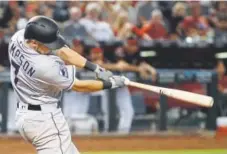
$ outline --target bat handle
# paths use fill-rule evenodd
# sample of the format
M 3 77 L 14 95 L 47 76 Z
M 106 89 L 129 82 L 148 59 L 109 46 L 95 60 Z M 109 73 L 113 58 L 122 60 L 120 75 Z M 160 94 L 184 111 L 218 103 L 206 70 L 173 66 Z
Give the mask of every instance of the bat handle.
M 130 85 L 130 83 L 131 81 L 127 78 L 123 76 L 122 78 L 124 78 L 124 83 L 126 86 Z
M 131 81 L 129 81 L 125 83 L 127 86 L 138 87 L 138 83 Z

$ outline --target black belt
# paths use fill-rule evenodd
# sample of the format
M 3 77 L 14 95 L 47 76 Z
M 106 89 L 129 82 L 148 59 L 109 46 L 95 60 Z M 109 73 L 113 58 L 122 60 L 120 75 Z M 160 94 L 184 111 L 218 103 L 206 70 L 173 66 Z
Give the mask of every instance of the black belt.
M 27 110 L 28 108 L 28 110 L 41 111 L 41 106 L 39 105 L 34 105 L 28 104 Z M 17 103 L 17 108 L 19 108 L 19 103 Z

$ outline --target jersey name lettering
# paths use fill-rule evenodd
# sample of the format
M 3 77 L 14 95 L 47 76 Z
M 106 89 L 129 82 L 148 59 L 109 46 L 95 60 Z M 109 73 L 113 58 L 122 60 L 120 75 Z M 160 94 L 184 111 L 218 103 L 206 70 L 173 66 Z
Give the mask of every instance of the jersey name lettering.
M 17 62 L 19 62 L 20 67 L 25 71 L 25 73 L 31 77 L 32 77 L 32 76 L 35 72 L 35 70 L 29 62 L 30 61 L 25 60 L 25 59 L 24 55 L 22 55 L 20 50 L 18 49 L 14 43 L 12 43 L 10 50 L 10 52 L 11 56 L 15 58 Z

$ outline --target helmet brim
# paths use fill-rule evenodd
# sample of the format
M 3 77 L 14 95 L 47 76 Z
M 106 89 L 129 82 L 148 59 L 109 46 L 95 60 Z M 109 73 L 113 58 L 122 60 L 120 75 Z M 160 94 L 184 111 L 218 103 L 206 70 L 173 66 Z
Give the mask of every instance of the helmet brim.
M 59 35 L 58 34 L 57 40 L 53 41 L 55 42 L 47 43 L 42 43 L 50 49 L 53 50 L 59 49 L 66 45 L 66 42 L 63 36 Z

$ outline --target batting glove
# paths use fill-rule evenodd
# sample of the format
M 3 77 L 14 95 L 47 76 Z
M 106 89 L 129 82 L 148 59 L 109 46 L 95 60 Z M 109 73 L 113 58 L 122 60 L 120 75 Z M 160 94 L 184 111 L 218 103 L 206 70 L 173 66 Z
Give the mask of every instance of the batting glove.
M 118 88 L 123 87 L 128 85 L 130 80 L 124 76 L 113 76 L 109 78 L 109 80 L 112 84 L 112 85 L 111 89 L 116 88 Z
M 106 70 L 103 68 L 99 66 L 97 66 L 97 69 L 95 71 L 97 79 L 104 81 L 108 81 L 109 79 L 109 78 L 113 76 L 113 73 L 107 70 Z

